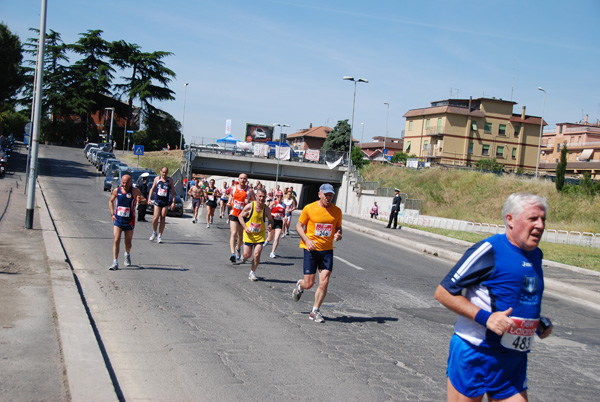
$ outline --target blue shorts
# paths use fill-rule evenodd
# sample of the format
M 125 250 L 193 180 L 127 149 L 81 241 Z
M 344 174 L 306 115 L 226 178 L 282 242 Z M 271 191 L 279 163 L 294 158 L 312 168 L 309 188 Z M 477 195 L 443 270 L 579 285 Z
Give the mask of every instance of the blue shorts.
M 332 272 L 333 262 L 333 250 L 317 251 L 309 251 L 304 248 L 304 256 L 303 269 L 305 275 L 311 275 L 316 274 L 317 268 L 320 272 L 320 270 L 324 269 Z
M 450 343 L 447 373 L 448 378 L 456 390 L 467 397 L 473 398 L 486 394 L 495 399 L 505 399 L 527 390 L 527 353 L 505 351 L 474 346 L 454 333 Z
M 156 199 L 154 201 L 154 205 L 159 207 L 161 208 L 168 207 L 169 205 L 168 200 Z
M 119 228 L 123 231 L 127 231 L 135 229 L 134 228 L 134 226 L 128 223 L 127 224 L 118 222 L 116 219 L 113 223 L 113 225 Z

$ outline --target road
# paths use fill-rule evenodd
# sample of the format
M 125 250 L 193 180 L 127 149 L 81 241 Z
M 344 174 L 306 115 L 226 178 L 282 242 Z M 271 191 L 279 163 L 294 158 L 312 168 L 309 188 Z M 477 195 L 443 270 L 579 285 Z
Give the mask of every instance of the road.
M 449 262 L 401 248 L 346 229 L 342 242 L 336 243 L 334 268 L 327 297 L 321 309 L 327 322 L 318 325 L 307 319 L 315 293 L 308 290 L 297 304 L 291 300 L 291 289 L 302 274 L 302 255 L 297 234 L 282 239 L 276 259 L 268 259 L 268 247 L 257 273 L 259 282 L 248 281 L 249 264 L 229 263 L 228 225 L 217 217 L 210 229 L 201 224 L 192 224 L 190 218 L 168 218 L 163 245 L 149 242 L 150 222 L 136 225 L 132 257 L 134 266 L 116 271 L 108 271 L 112 258 L 112 228 L 108 205 L 109 194 L 102 191 L 102 179 L 78 149 L 44 146 L 40 148 L 40 183 L 60 237 L 77 276 L 117 381 L 116 390 L 124 400 L 188 401 L 291 400 L 372 401 L 437 401 L 445 399 L 445 368 L 454 315 L 439 305 L 432 296 L 436 286 L 451 266 Z M 543 341 L 536 340 L 529 366 L 530 401 L 594 401 L 600 389 L 599 371 L 600 341 L 597 336 L 600 322 L 597 312 L 548 294 L 545 298 L 544 314 L 554 319 L 555 335 Z

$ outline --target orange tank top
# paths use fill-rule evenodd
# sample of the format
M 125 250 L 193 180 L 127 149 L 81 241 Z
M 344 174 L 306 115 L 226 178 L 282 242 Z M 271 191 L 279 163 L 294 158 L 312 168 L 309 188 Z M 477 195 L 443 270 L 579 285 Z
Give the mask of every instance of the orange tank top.
M 241 212 L 247 203 L 248 189 L 247 185 L 244 189 L 240 189 L 237 185 L 232 192 L 232 205 L 230 215 L 238 217 Z

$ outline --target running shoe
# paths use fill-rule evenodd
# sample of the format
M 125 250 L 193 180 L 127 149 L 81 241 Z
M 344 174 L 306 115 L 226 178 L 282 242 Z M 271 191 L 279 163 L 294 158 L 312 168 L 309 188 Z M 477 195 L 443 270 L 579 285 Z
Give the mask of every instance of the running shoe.
M 255 272 L 254 271 L 250 271 L 249 276 L 249 280 L 254 281 L 258 281 L 258 277 L 257 279 Z
M 209 228 L 210 228 L 210 223 L 208 223 L 206 227 Z
M 237 251 L 236 260 L 240 260 L 241 258 L 241 249 L 238 249 Z
M 210 223 L 213 224 L 214 218 L 212 217 L 211 216 Z
M 157 239 L 157 243 L 162 243 L 162 236 L 160 235 L 158 235 Z
M 301 292 L 297 289 L 300 285 L 301 280 L 298 280 L 298 281 L 293 290 L 292 295 L 294 301 L 299 301 L 303 292 Z
M 289 236 L 290 235 L 289 231 L 286 231 L 286 235 Z
M 230 261 L 231 263 L 235 263 L 236 259 L 236 258 L 235 254 L 232 253 L 230 257 Z
M 109 268 L 109 270 L 116 270 L 120 269 L 118 267 L 118 262 L 116 261 L 115 260 Z
M 132 265 L 131 262 L 131 255 L 126 253 L 125 254 L 125 258 L 124 265 L 128 267 Z
M 317 310 L 318 311 L 311 311 L 311 313 L 309 315 L 309 319 L 312 320 L 317 323 L 321 323 L 325 321 L 321 313 Z
M 274 252 L 271 252 L 269 255 L 270 258 L 276 258 L 276 256 Z
M 287 235 L 285 233 L 282 233 L 281 237 L 283 238 Z
M 155 232 L 153 232 L 149 239 L 149 241 L 154 241 L 156 239 L 157 233 Z

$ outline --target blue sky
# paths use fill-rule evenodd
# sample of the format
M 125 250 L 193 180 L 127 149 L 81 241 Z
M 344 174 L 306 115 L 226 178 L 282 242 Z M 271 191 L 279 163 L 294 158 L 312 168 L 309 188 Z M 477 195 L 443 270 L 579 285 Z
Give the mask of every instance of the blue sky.
M 354 138 L 367 142 L 374 136 L 385 135 L 387 112 L 384 102 L 389 103 L 388 137 L 400 137 L 405 124 L 404 114 L 411 109 L 429 106 L 430 102 L 447 98 L 494 97 L 518 102 L 513 111 L 518 114 L 525 105 L 529 115 L 541 115 L 544 94 L 536 89 L 541 85 L 547 92 L 544 116 L 550 127 L 562 122 L 577 122 L 589 115 L 591 123 L 600 119 L 600 47 L 597 30 L 600 20 L 600 0 L 554 1 L 433 1 L 285 0 L 203 0 L 199 1 L 179 0 L 105 0 L 97 2 L 76 0 L 48 0 L 47 28 L 59 32 L 66 43 L 74 43 L 87 29 L 102 29 L 105 41 L 122 40 L 142 46 L 143 51 L 169 51 L 174 53 L 165 64 L 178 74 L 169 87 L 176 92 L 176 100 L 156 105 L 182 120 L 185 82 L 189 82 L 186 99 L 184 132 L 187 141 L 224 137 L 226 119 L 232 119 L 232 134 L 241 140 L 246 123 L 271 124 L 277 122 L 292 125 L 283 132 L 293 133 L 312 124 L 334 126 L 338 120 L 351 119 L 354 84 L 341 78 L 346 75 L 368 79 L 370 83 L 357 85 Z M 22 41 L 32 36 L 27 28 L 40 26 L 41 0 L 0 0 L 0 17 Z

